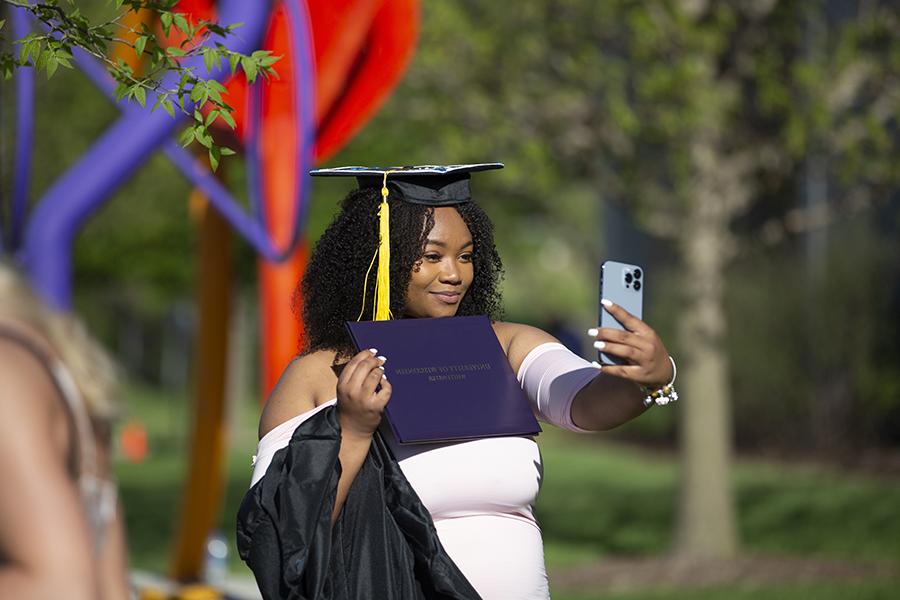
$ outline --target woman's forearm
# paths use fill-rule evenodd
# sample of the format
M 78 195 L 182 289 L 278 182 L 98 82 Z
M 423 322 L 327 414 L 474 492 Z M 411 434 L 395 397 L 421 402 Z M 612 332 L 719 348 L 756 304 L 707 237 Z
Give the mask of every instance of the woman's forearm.
M 332 514 L 332 524 L 336 521 L 343 507 L 350 489 L 365 460 L 371 445 L 372 436 L 364 433 L 358 433 L 344 426 L 342 421 L 341 445 L 339 456 L 341 467 L 341 474 L 337 489 L 337 493 Z
M 643 413 L 646 409 L 643 403 L 645 395 L 637 384 L 622 378 L 601 373 L 577 393 L 572 402 L 571 415 L 574 423 L 581 428 L 594 431 L 605 431 L 623 424 Z

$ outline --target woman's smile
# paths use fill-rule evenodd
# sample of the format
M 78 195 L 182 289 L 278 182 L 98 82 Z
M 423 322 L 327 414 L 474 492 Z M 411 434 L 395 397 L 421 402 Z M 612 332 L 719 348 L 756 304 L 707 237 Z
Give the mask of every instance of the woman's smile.
M 432 292 L 429 292 L 433 295 L 441 302 L 446 304 L 453 305 L 458 304 L 461 298 L 460 292 L 454 291 L 436 291 Z

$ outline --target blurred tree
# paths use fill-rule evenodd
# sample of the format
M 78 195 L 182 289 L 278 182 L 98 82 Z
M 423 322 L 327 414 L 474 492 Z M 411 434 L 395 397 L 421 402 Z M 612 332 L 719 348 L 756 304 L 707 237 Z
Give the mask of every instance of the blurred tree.
M 421 51 L 405 85 L 380 119 L 391 124 L 391 143 L 379 129 L 377 141 L 362 139 L 355 149 L 404 152 L 433 161 L 503 156 L 516 166 L 501 185 L 516 204 L 495 207 L 519 223 L 550 212 L 573 191 L 583 200 L 585 188 L 624 207 L 647 230 L 672 241 L 682 266 L 683 297 L 678 332 L 685 402 L 681 404 L 683 469 L 677 550 L 689 555 L 729 555 L 737 549 L 729 469 L 732 440 L 724 291 L 726 270 L 734 259 L 783 240 L 823 228 L 888 196 L 900 178 L 897 156 L 900 88 L 900 23 L 890 2 L 784 1 L 628 0 L 551 0 L 518 4 L 513 11 L 502 3 L 472 0 L 428 3 L 425 9 Z M 583 224 L 565 230 L 569 244 L 584 244 L 586 256 L 595 256 L 596 230 Z

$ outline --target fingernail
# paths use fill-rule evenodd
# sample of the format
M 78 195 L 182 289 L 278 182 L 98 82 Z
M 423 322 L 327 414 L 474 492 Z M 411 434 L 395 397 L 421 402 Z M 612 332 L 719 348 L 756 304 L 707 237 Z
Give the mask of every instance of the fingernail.
M 374 348 L 371 348 L 367 350 L 373 354 L 373 355 L 377 355 L 378 354 L 378 350 Z
M 382 371 L 386 371 L 385 370 L 384 366 L 380 365 L 377 368 L 381 369 Z
M 604 298 L 605 299 L 601 299 L 601 304 L 606 307 L 611 307 L 613 303 L 609 300 Z
M 387 378 L 385 374 L 383 374 L 382 377 L 383 380 L 387 380 Z
M 600 369 L 602 369 L 602 365 L 596 361 L 592 361 L 591 364 L 591 366 L 599 370 Z
M 598 336 L 598 328 L 591 328 L 587 330 L 587 335 L 594 337 Z
M 387 358 L 383 356 L 378 356 L 376 357 L 384 363 L 385 361 L 386 363 Z
M 605 346 L 605 342 L 601 341 L 597 341 L 593 343 L 593 347 L 599 350 L 601 350 L 606 347 Z

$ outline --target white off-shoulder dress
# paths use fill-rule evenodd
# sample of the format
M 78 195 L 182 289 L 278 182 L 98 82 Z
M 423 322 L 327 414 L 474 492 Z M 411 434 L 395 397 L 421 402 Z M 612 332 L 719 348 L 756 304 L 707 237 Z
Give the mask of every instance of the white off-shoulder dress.
M 381 430 L 404 474 L 430 513 L 441 541 L 449 555 L 484 600 L 549 599 L 549 585 L 544 561 L 541 531 L 534 514 L 534 506 L 540 489 L 543 471 L 541 453 L 532 437 L 500 437 L 453 443 L 402 445 L 397 443 L 388 425 L 383 422 Z M 576 431 L 582 431 L 571 421 L 570 406 L 575 394 L 596 376 L 598 370 L 560 344 L 549 343 L 533 348 L 516 374 L 540 420 Z M 252 485 L 262 478 L 275 452 L 287 445 L 295 429 L 314 414 L 336 403 L 334 399 L 275 427 L 260 440 L 254 463 Z

